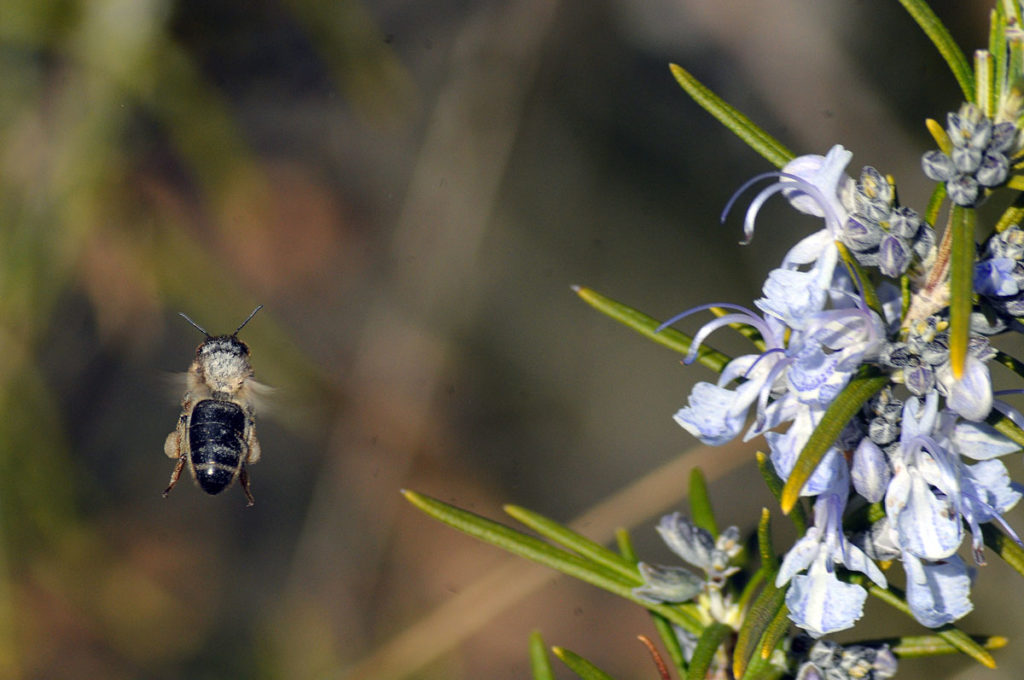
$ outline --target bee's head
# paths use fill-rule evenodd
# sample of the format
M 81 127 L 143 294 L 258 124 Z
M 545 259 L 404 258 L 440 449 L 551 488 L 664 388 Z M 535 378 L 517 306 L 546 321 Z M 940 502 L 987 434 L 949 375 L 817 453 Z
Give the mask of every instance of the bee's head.
M 249 316 L 231 335 L 212 336 L 204 329 L 182 312 L 181 316 L 206 336 L 206 340 L 199 345 L 196 351 L 196 369 L 213 393 L 234 393 L 251 374 L 251 370 L 248 359 L 250 350 L 245 343 L 237 338 L 237 334 L 262 307 L 260 304 Z

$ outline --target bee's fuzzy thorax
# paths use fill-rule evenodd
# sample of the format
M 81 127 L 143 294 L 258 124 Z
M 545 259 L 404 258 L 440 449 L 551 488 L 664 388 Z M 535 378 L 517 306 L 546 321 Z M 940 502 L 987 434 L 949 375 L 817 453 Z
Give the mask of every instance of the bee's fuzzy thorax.
M 249 361 L 249 348 L 234 336 L 218 336 L 208 339 L 197 348 L 193 369 L 196 374 L 196 382 L 203 383 L 211 394 L 219 397 L 235 395 L 254 374 Z

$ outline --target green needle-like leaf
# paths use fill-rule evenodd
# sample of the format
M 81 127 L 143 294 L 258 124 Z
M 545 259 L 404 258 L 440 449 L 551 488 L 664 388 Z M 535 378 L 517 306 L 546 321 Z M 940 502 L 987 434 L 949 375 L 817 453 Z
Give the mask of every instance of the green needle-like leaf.
M 1012 205 L 1007 208 L 994 227 L 995 233 L 1001 233 L 1011 226 L 1020 224 L 1024 219 L 1024 195 L 1018 195 L 1015 199 Z
M 768 456 L 759 450 L 755 455 L 759 470 L 773 496 L 780 502 L 784 485 L 782 480 L 778 477 Z M 806 532 L 808 525 L 807 514 L 803 504 L 797 503 L 789 516 L 797 531 L 798 535 L 802 535 Z
M 1006 82 L 1006 51 L 1007 47 L 1005 35 L 1006 23 L 1005 11 L 1000 7 L 1000 3 L 994 3 L 998 6 L 990 11 L 990 27 L 988 49 L 989 53 L 994 56 L 993 93 L 994 103 L 998 103 Z
M 865 303 L 868 308 L 876 312 L 884 320 L 885 314 L 882 305 L 875 289 L 866 273 L 851 253 L 846 245 L 836 240 L 836 245 L 843 261 L 852 279 L 860 289 Z
M 889 642 L 891 651 L 901 658 L 911 658 L 944 655 L 959 653 L 960 650 L 955 647 L 938 635 L 925 635 L 923 636 L 907 636 Z M 1008 643 L 1007 638 L 1000 636 L 970 636 L 976 643 L 988 650 L 1000 649 Z
M 632 590 L 639 582 L 639 578 L 630 579 L 604 565 L 590 561 L 578 555 L 553 546 L 537 538 L 520 532 L 486 518 L 418 493 L 406 490 L 402 493 L 414 505 L 436 519 L 469 535 L 512 553 L 549 567 L 620 596 L 659 614 L 695 634 L 699 634 L 703 628 L 692 609 L 692 605 L 655 605 L 644 601 L 633 594 Z
M 759 522 L 757 534 L 759 551 L 761 562 L 761 570 L 764 572 L 774 572 L 778 566 L 778 561 L 774 551 L 770 519 L 770 511 L 766 508 L 762 508 L 761 518 Z
M 530 635 L 529 642 L 529 651 L 533 680 L 554 680 L 554 676 L 545 644 L 539 631 L 535 631 Z
M 1019 573 L 1024 575 L 1024 549 L 1009 537 L 1001 532 L 990 523 L 982 524 L 982 530 L 985 544 L 1005 561 L 1008 565 Z
M 778 141 L 696 79 L 692 74 L 676 64 L 669 64 L 672 74 L 680 85 L 696 102 L 752 148 L 775 166 L 781 168 L 794 158 L 794 154 Z
M 625 579 L 639 585 L 643 582 L 634 564 L 613 551 L 540 514 L 519 506 L 507 505 L 503 508 L 507 514 L 543 536 L 586 558 L 602 565 L 616 572 Z
M 572 289 L 585 301 L 599 311 L 640 333 L 646 337 L 666 347 L 685 355 L 690 351 L 692 341 L 691 337 L 671 328 L 656 332 L 661 323 L 657 320 L 623 304 L 606 297 L 588 288 L 577 286 Z M 719 374 L 732 358 L 724 354 L 711 349 L 706 344 L 701 346 L 697 353 L 696 361 Z
M 790 627 L 789 612 L 787 607 L 782 607 L 777 613 L 762 637 L 760 644 L 760 659 L 769 659 L 781 640 L 785 637 Z
M 882 374 L 869 367 L 863 367 L 829 406 L 803 448 L 783 489 L 780 503 L 784 513 L 788 513 L 796 503 L 805 484 L 845 426 L 868 400 L 889 383 L 889 376 Z
M 946 192 L 945 183 L 939 182 L 934 188 L 925 211 L 925 219 L 930 225 L 934 225 L 937 219 L 943 202 L 946 196 Z
M 1012 441 L 1024 448 L 1024 430 L 1010 419 L 1009 417 L 993 409 L 990 413 L 985 422 Z
M 714 623 L 705 628 L 699 639 L 692 655 L 686 680 L 704 680 L 708 675 L 708 670 L 714 660 L 715 654 L 722 644 L 733 631 L 729 626 L 721 623 Z
M 966 359 L 971 310 L 973 305 L 973 272 L 976 256 L 976 246 L 974 238 L 975 220 L 975 210 L 954 205 L 950 225 L 952 232 L 950 271 L 950 326 L 949 339 L 950 363 L 954 378 L 958 380 L 962 377 Z
M 611 676 L 586 659 L 575 653 L 567 649 L 557 646 L 552 648 L 553 653 L 567 666 L 581 678 L 584 680 L 614 680 Z
M 750 608 L 739 631 L 733 654 L 733 668 L 735 677 L 743 676 L 748 665 L 754 657 L 760 658 L 760 644 L 765 633 L 770 627 L 780 611 L 785 609 L 786 588 L 775 587 L 775 573 L 765 579 L 765 586 Z
M 697 526 L 709 532 L 713 537 L 717 538 L 719 533 L 712 506 L 710 500 L 706 480 L 702 470 L 698 467 L 694 467 L 691 471 L 689 482 L 689 499 L 691 511 L 691 519 Z
M 975 94 L 974 78 L 969 62 L 946 28 L 931 9 L 925 0 L 899 0 L 931 40 L 947 63 L 963 92 L 966 101 L 973 102 Z
M 759 655 L 755 655 L 751 660 L 740 679 L 743 680 L 776 680 L 786 674 L 785 669 L 775 665 L 770 660 L 762 659 Z

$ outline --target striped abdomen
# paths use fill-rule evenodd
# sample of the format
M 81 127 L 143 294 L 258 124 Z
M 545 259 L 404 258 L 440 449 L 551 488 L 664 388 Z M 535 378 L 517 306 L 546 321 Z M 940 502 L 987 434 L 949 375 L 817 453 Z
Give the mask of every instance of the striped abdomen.
M 228 487 L 237 475 L 246 456 L 245 447 L 245 429 L 246 417 L 240 406 L 230 401 L 207 399 L 196 404 L 192 412 L 188 433 L 191 465 L 199 486 L 209 494 L 216 494 Z

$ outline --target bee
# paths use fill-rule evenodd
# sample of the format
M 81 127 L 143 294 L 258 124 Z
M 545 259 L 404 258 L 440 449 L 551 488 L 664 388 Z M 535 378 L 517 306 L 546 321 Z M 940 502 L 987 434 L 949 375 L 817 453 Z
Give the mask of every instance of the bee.
M 230 335 L 212 336 L 184 313 L 179 314 L 207 337 L 196 349 L 195 357 L 186 375 L 187 387 L 176 429 L 166 437 L 164 451 L 168 457 L 177 461 L 164 497 L 173 489 L 186 465 L 200 488 L 210 494 L 218 494 L 239 479 L 249 507 L 254 504 L 246 466 L 260 460 L 261 449 L 255 433 L 254 400 L 266 387 L 255 381 L 249 358 L 249 347 L 236 336 L 264 305 L 257 306 L 244 322 Z

